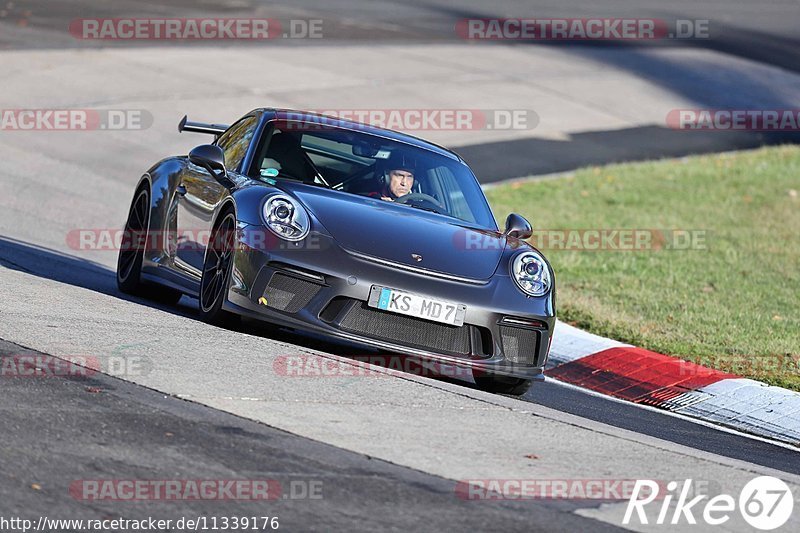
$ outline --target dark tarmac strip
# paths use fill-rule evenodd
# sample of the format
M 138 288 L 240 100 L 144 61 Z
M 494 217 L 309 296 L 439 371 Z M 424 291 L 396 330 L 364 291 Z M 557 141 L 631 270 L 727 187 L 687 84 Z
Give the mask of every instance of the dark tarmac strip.
M 605 424 L 700 450 L 794 474 L 800 474 L 800 448 L 791 448 L 723 429 L 712 424 L 705 424 L 687 417 L 679 417 L 657 409 L 618 400 L 549 379 L 542 383 L 535 383 L 527 393 L 520 399 L 531 403 Z M 373 355 L 378 352 L 368 352 L 358 346 L 332 342 L 321 337 L 283 329 L 270 329 L 263 323 L 250 321 L 245 324 L 247 331 L 308 348 L 336 354 L 358 354 L 360 349 L 363 355 Z M 444 380 L 471 389 L 470 384 L 453 380 Z
M 795 143 L 800 140 L 800 133 L 786 133 L 726 132 L 722 135 L 713 131 L 683 131 L 654 126 L 641 126 L 612 131 L 595 131 L 572 134 L 568 140 L 553 140 L 534 137 L 522 139 L 453 147 L 454 151 L 467 161 L 482 185 L 513 178 L 544 175 L 572 171 L 583 167 L 669 158 L 751 149 L 766 146 Z
M 440 43 L 465 44 L 453 31 L 456 21 L 473 17 L 605 17 L 626 16 L 708 20 L 713 30 L 710 39 L 678 41 L 575 42 L 535 41 L 522 46 L 557 46 L 574 53 L 577 58 L 587 54 L 594 60 L 622 61 L 614 67 L 629 69 L 644 78 L 664 82 L 652 69 L 677 67 L 667 64 L 655 67 L 652 56 L 638 58 L 633 52 L 624 57 L 593 55 L 591 51 L 617 47 L 631 51 L 654 46 L 695 48 L 720 52 L 800 73 L 800 39 L 795 38 L 795 22 L 800 15 L 795 4 L 783 2 L 766 7 L 743 0 L 676 1 L 667 6 L 657 0 L 612 2 L 607 0 L 592 5 L 572 0 L 552 5 L 508 0 L 488 4 L 475 0 L 423 0 L 411 2 L 384 1 L 367 3 L 357 0 L 298 0 L 261 3 L 254 0 L 162 0 L 153 4 L 127 0 L 110 3 L 93 0 L 21 0 L 0 19 L 0 23 L 38 30 L 26 38 L 22 32 L 0 32 L 0 50 L 167 46 L 196 48 L 206 46 L 241 47 L 262 47 L 267 54 L 270 46 L 333 46 L 345 44 Z M 538 137 L 472 144 L 452 147 L 469 163 L 481 183 L 570 171 L 587 166 L 731 151 L 800 141 L 797 132 L 681 131 L 649 124 L 615 130 L 572 132 L 567 140 Z M 70 23 L 83 19 L 125 17 L 139 18 L 188 17 L 268 17 L 283 21 L 295 18 L 319 19 L 325 22 L 325 39 L 275 39 L 266 44 L 244 40 L 211 41 L 129 40 L 85 40 L 73 38 L 69 32 Z M 742 109 L 761 106 L 757 100 L 743 100 L 737 95 L 709 95 L 679 80 L 696 80 L 698 73 L 675 71 L 672 90 L 684 95 L 701 107 Z M 777 107 L 789 109 L 797 106 L 789 100 Z M 509 74 L 513 74 L 514 66 L 509 64 Z
M 278 517 L 281 530 L 363 531 L 390 530 L 599 531 L 613 529 L 607 525 L 571 514 L 576 507 L 596 506 L 599 502 L 534 501 L 514 502 L 465 501 L 455 496 L 455 482 L 313 441 L 97 373 L 89 376 L 23 376 L 8 370 L 19 368 L 20 356 L 43 355 L 0 340 L 0 409 L 0 518 L 55 519 L 177 519 L 205 517 L 209 526 L 213 517 Z M 281 488 L 276 501 L 133 501 L 83 500 L 70 494 L 70 486 L 83 480 L 278 480 Z M 487 442 L 502 435 L 487 436 Z
M 697 449 L 795 474 L 800 474 L 800 449 L 791 449 L 713 427 L 627 402 L 619 401 L 551 381 L 535 384 L 523 399 L 539 405 L 642 434 L 688 446 Z
M 292 18 L 323 20 L 326 39 L 343 42 L 466 42 L 453 30 L 457 22 L 467 18 L 630 17 L 656 17 L 672 25 L 676 19 L 708 21 L 708 38 L 681 40 L 645 40 L 619 42 L 533 41 L 536 46 L 581 46 L 592 47 L 615 46 L 689 46 L 714 50 L 795 71 L 800 71 L 800 40 L 796 36 L 796 24 L 800 13 L 792 0 L 766 3 L 743 0 L 674 0 L 666 4 L 658 0 L 605 0 L 589 3 L 579 0 L 565 0 L 556 3 L 527 0 L 499 0 L 489 3 L 482 0 L 374 0 L 370 2 L 359 0 L 275 0 L 268 2 L 257 0 L 161 0 L 157 2 L 80 0 L 19 0 L 8 3 L 0 20 L 21 27 L 31 27 L 48 32 L 29 39 L 0 34 L 0 49 L 102 46 L 134 46 L 148 44 L 134 41 L 97 41 L 59 38 L 60 34 L 68 34 L 71 23 L 81 18 L 148 17 L 266 17 L 285 21 Z M 297 44 L 303 41 L 275 39 L 271 45 L 283 43 Z M 248 45 L 248 41 L 232 40 L 225 45 Z

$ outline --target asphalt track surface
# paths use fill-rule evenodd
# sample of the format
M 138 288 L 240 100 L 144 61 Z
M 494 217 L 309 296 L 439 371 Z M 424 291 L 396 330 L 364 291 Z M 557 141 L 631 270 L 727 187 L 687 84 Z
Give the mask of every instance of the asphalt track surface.
M 464 43 L 454 32 L 455 22 L 467 18 L 629 17 L 662 19 L 671 26 L 677 20 L 708 20 L 710 38 L 673 40 L 578 43 L 534 42 L 522 46 L 552 46 L 571 51 L 577 58 L 603 47 L 628 47 L 635 58 L 637 49 L 656 47 L 686 48 L 719 52 L 800 73 L 800 41 L 796 29 L 800 21 L 800 7 L 795 0 L 763 2 L 716 0 L 698 2 L 682 0 L 667 3 L 656 0 L 607 0 L 598 3 L 573 0 L 562 2 L 527 2 L 523 0 L 502 0 L 488 4 L 479 0 L 378 1 L 338 0 L 322 2 L 312 0 L 261 2 L 254 0 L 170 0 L 154 2 L 125 1 L 106 3 L 95 0 L 23 0 L 2 11 L 0 23 L 36 31 L 31 35 L 10 31 L 0 32 L 0 49 L 154 46 L 164 41 L 84 41 L 72 38 L 67 30 L 71 21 L 82 18 L 138 17 L 266 17 L 279 20 L 315 19 L 324 21 L 324 42 L 333 46 L 344 43 L 367 43 L 371 46 L 395 43 Z M 798 142 L 798 133 L 786 133 L 677 131 L 661 126 L 645 125 L 636 127 L 572 133 L 568 142 L 546 138 L 474 143 L 459 146 L 457 151 L 469 162 L 482 182 L 567 171 L 590 165 L 753 148 L 766 145 Z M 609 62 L 609 66 L 639 72 L 652 68 L 670 69 L 670 65 L 651 64 L 653 59 L 643 58 L 638 61 Z M 315 40 L 277 40 L 266 46 L 319 45 Z M 702 72 L 685 72 L 664 88 L 680 92 L 681 79 L 701 76 Z M 170 45 L 200 47 L 209 43 L 185 41 Z M 262 46 L 244 41 L 231 41 L 224 46 Z M 737 109 L 759 107 L 756 103 L 732 106 Z M 703 101 L 702 91 L 685 95 Z M 786 102 L 781 108 L 792 108 L 797 102 Z
M 34 519 L 40 516 L 66 518 L 86 517 L 87 509 L 111 517 L 172 519 L 205 517 L 278 517 L 281 530 L 296 531 L 456 530 L 575 531 L 591 527 L 599 532 L 616 529 L 570 513 L 576 506 L 557 502 L 473 502 L 454 497 L 455 482 L 283 432 L 248 420 L 171 397 L 101 374 L 37 379 L 23 376 L 1 378 L 0 401 L 3 464 L 0 468 L 0 516 Z M 99 479 L 275 480 L 281 485 L 268 501 L 157 501 L 117 502 L 81 500 L 68 490 L 75 481 Z M 0 340 L 0 358 L 41 355 Z
M 720 429 L 636 405 L 600 396 L 578 388 L 563 385 L 556 381 L 550 380 L 535 385 L 522 399 L 529 402 L 591 420 L 731 458 L 749 462 L 800 476 L 800 464 L 796 450 Z M 78 286 L 127 300 L 131 298 L 118 292 L 114 286 L 114 273 L 96 266 L 19 243 L 0 239 L 0 264 L 27 273 Z M 378 353 L 355 345 L 330 342 L 323 338 L 285 329 L 273 329 L 254 321 L 246 321 L 237 329 L 288 344 L 329 353 L 344 353 L 356 356 L 370 356 Z M 174 313 L 193 320 L 199 320 L 196 311 L 197 300 L 184 297 L 178 306 L 162 306 L 140 299 L 132 300 L 166 313 Z M 443 382 L 449 382 L 465 388 L 472 388 L 469 383 L 441 378 Z M 19 353 L 6 343 L 5 353 Z
M 118 207 L 109 208 L 107 227 L 117 227 L 131 195 L 119 176 L 90 145 L 76 143 L 72 153 L 58 147 L 54 157 L 83 192 L 69 197 L 45 181 L 25 183 L 14 173 L 12 199 L 5 198 L 0 244 L 0 357 L 29 354 L 29 347 L 47 353 L 102 347 L 157 336 L 162 344 L 150 355 L 159 372 L 130 382 L 98 374 L 87 378 L 0 378 L 0 422 L 0 516 L 74 517 L 107 516 L 278 515 L 286 530 L 464 529 L 489 530 L 600 530 L 618 522 L 614 509 L 593 501 L 463 502 L 454 496 L 455 480 L 497 468 L 499 478 L 513 471 L 534 477 L 706 476 L 722 487 L 738 487 L 742 479 L 772 472 L 796 485 L 800 467 L 797 451 L 552 383 L 539 384 L 520 401 L 478 392 L 465 384 L 442 380 L 390 379 L 381 388 L 363 381 L 341 389 L 325 384 L 273 382 L 276 391 L 260 391 L 253 408 L 240 398 L 185 394 L 193 381 L 247 395 L 259 383 L 252 374 L 260 361 L 246 359 L 246 345 L 268 350 L 264 358 L 291 350 L 306 353 L 354 354 L 358 349 L 252 323 L 241 326 L 242 348 L 231 349 L 239 358 L 210 379 L 222 352 L 212 350 L 232 334 L 198 323 L 195 301 L 185 297 L 178 307 L 166 307 L 118 294 L 108 260 L 98 263 L 48 249 L 41 242 L 53 242 L 44 230 L 55 216 L 78 226 L 85 212 L 105 199 Z M 276 500 L 253 514 L 252 502 L 154 502 L 130 504 L 76 501 L 66 490 L 74 480 L 99 478 L 129 479 L 274 478 L 285 484 L 324 481 L 323 499 Z M 656 5 L 639 15 L 705 17 L 704 6 L 747 26 L 726 50 L 795 70 L 796 50 L 789 29 L 797 4 L 687 3 L 667 14 Z M 333 18 L 356 20 L 360 39 L 393 38 L 407 26 L 386 26 L 386 19 L 417 21 L 414 36 L 432 39 L 443 17 L 492 16 L 477 3 L 453 10 L 447 3 L 376 2 L 368 4 L 329 2 L 324 9 Z M 17 2 L 32 9 L 30 24 L 54 31 L 74 16 L 167 15 L 186 5 L 194 13 L 248 13 L 250 3 L 185 3 L 115 3 L 112 11 L 95 2 Z M 577 161 L 558 151 L 536 171 L 554 171 L 602 160 L 607 148 L 616 143 L 633 144 L 640 131 L 623 131 L 616 137 L 590 133 Z M 413 429 L 431 448 L 393 449 L 391 443 L 421 444 L 404 432 L 384 438 L 370 432 L 367 421 L 389 429 L 390 421 L 368 418 L 373 411 L 430 424 Z M 571 8 L 568 3 L 536 16 L 613 15 L 634 10 L 627 2 Z M 6 164 L 25 172 L 36 154 L 15 141 L 9 144 Z M 83 158 L 92 159 L 91 168 L 116 182 L 89 187 L 91 177 L 70 174 Z M 518 453 L 520 435 L 546 466 L 521 471 Z M 45 48 L 65 45 L 57 36 L 30 42 L 7 41 L 0 34 L 0 43 L 7 48 Z M 487 157 L 525 148 L 507 142 L 463 147 Z M 300 2 L 274 5 L 279 17 L 307 16 L 311 9 Z M 528 16 L 527 4 L 494 3 L 501 16 Z M 457 429 L 447 422 L 470 410 L 487 412 L 467 419 L 475 425 Z M 441 437 L 452 435 L 455 457 L 442 454 Z M 766 34 L 771 48 L 756 46 Z M 342 430 L 331 417 L 348 421 Z M 524 432 L 519 424 L 529 424 L 537 430 Z M 667 142 L 652 130 L 649 139 Z M 42 227 L 28 222 L 42 216 Z M 732 148 L 723 142 L 712 150 Z M 132 149 L 124 157 L 138 159 Z M 173 330 L 156 330 L 163 323 Z M 675 156 L 688 148 L 677 146 Z M 430 405 L 411 405 L 429 399 Z M 642 158 L 654 152 L 642 149 Z
M 565 509 L 574 509 L 575 502 L 527 502 L 510 506 L 502 505 L 503 519 L 497 523 L 494 505 L 466 507 L 453 496 L 454 483 L 303 439 L 221 412 L 156 393 L 99 373 L 87 378 L 4 378 L 0 393 L 0 404 L 7 406 L 0 422 L 7 455 L 0 492 L 17 486 L 24 479 L 46 479 L 48 499 L 36 492 L 9 492 L 10 510 L 36 515 L 39 511 L 76 511 L 84 504 L 69 497 L 64 489 L 70 482 L 102 472 L 104 478 L 149 478 L 163 468 L 180 478 L 199 479 L 217 472 L 223 456 L 229 478 L 273 476 L 287 486 L 292 480 L 335 480 L 335 492 L 323 502 L 278 502 L 271 509 L 285 509 L 302 528 L 330 526 L 343 529 L 356 516 L 356 529 L 404 525 L 403 516 L 416 516 L 432 531 L 440 522 L 458 524 L 449 512 L 469 523 L 488 525 L 506 523 L 515 531 L 526 517 L 569 528 L 581 526 L 557 515 Z M 797 451 L 590 393 L 551 381 L 536 385 L 522 400 L 544 407 L 699 450 L 792 474 L 800 474 Z M 100 266 L 4 238 L 0 243 L 0 265 L 21 273 L 79 287 L 151 308 L 157 312 L 197 321 L 196 301 L 185 297 L 178 307 L 166 307 L 118 294 L 112 272 Z M 247 320 L 238 331 L 313 351 L 368 355 L 374 352 L 285 330 L 276 330 Z M 193 505 L 187 509 L 153 506 L 166 518 L 186 512 L 213 512 L 213 506 Z M 98 462 L 95 457 L 104 446 L 111 446 L 126 459 L 122 465 L 111 459 Z M 6 356 L 30 354 L 28 349 L 3 341 L 0 352 Z M 163 458 L 173 456 L 161 448 L 172 446 L 186 456 L 173 466 Z M 42 451 L 57 443 L 69 443 L 69 448 L 51 455 Z M 463 382 L 440 380 L 468 392 L 472 386 Z M 377 509 L 382 511 L 364 516 L 357 509 Z M 260 459 L 270 462 L 258 467 L 244 467 Z M 270 440 L 267 451 L 256 446 L 264 440 Z M 37 457 L 41 464 L 28 472 Z M 302 468 L 295 464 L 315 458 Z M 182 447 L 191 442 L 190 451 Z
M 800 464 L 796 450 L 722 430 L 658 411 L 600 396 L 578 388 L 563 385 L 555 381 L 549 380 L 535 385 L 522 399 L 532 403 L 602 423 L 705 451 L 791 473 L 800 475 Z M 0 264 L 20 271 L 104 293 L 125 300 L 131 299 L 117 291 L 113 272 L 91 264 L 16 242 L 0 239 Z M 281 342 L 322 352 L 369 356 L 377 353 L 355 345 L 328 342 L 323 338 L 285 329 L 273 329 L 254 321 L 246 321 L 238 329 Z M 162 306 L 140 299 L 133 300 L 166 313 L 173 313 L 198 321 L 195 299 L 184 297 L 178 306 Z M 469 389 L 471 384 L 461 381 L 441 379 Z
M 126 0 L 109 3 L 92 0 L 19 0 L 4 10 L 3 18 L 9 21 L 63 32 L 66 23 L 77 18 L 183 16 L 258 16 L 276 18 L 319 18 L 330 25 L 325 37 L 340 40 L 362 39 L 372 42 L 396 40 L 436 41 L 454 39 L 453 26 L 459 20 L 467 18 L 553 18 L 614 17 L 659 18 L 669 22 L 679 19 L 709 21 L 709 38 L 654 43 L 659 46 L 696 46 L 708 48 L 793 70 L 800 70 L 800 39 L 797 35 L 797 24 L 800 19 L 800 7 L 795 0 L 779 0 L 768 2 L 752 2 L 745 0 L 674 0 L 667 3 L 656 0 L 608 0 L 589 2 L 579 0 L 551 1 L 499 0 L 489 4 L 480 0 L 375 0 L 367 2 L 356 0 L 281 0 L 275 1 L 241 0 L 164 0 L 153 2 Z M 17 46 L 48 47 L 59 41 L 47 39 L 24 43 L 5 41 L 0 36 L 0 43 L 9 48 Z M 652 44 L 636 42 L 636 47 Z M 73 46 L 81 45 L 73 40 Z

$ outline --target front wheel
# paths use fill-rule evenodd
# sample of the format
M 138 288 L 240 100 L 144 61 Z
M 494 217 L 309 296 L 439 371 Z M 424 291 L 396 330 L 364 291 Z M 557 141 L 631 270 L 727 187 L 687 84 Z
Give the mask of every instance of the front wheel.
M 487 392 L 504 394 L 518 396 L 524 395 L 532 386 L 534 380 L 497 375 L 489 375 L 491 376 L 476 377 L 475 380 L 478 388 Z
M 199 304 L 201 317 L 206 322 L 222 326 L 230 326 L 237 316 L 222 309 L 229 288 L 235 240 L 236 222 L 233 212 L 228 211 L 222 215 L 211 234 L 205 257 L 200 287 Z

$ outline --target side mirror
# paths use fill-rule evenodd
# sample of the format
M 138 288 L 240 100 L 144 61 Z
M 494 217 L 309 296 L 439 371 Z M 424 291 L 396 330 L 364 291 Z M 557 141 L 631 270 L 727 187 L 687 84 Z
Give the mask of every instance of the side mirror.
M 206 168 L 214 177 L 220 177 L 215 173 L 220 172 L 223 177 L 227 175 L 224 158 L 224 152 L 220 147 L 213 145 L 201 145 L 196 147 L 189 152 L 189 161 L 196 165 Z
M 512 213 L 506 218 L 506 225 L 504 233 L 507 236 L 519 239 L 526 239 L 532 236 L 532 228 L 529 222 L 525 218 L 518 214 Z

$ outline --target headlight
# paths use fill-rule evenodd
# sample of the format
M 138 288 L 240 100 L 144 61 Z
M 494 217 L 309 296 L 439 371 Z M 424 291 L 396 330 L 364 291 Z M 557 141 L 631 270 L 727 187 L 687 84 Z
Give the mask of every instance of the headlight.
M 537 297 L 545 295 L 551 288 L 551 279 L 550 272 L 546 263 L 542 257 L 538 253 L 531 251 L 526 251 L 518 254 L 513 260 L 511 266 L 511 275 L 517 285 L 525 294 Z
M 265 203 L 263 209 L 263 214 L 264 220 L 268 228 L 277 235 L 282 238 L 291 241 L 298 241 L 303 239 L 308 235 L 310 228 L 309 216 L 303 206 L 289 196 L 280 194 L 270 197 Z

